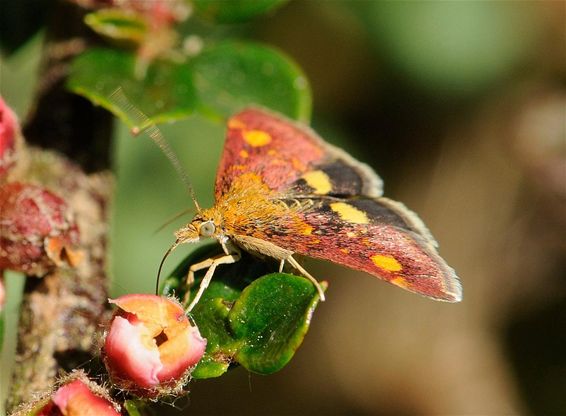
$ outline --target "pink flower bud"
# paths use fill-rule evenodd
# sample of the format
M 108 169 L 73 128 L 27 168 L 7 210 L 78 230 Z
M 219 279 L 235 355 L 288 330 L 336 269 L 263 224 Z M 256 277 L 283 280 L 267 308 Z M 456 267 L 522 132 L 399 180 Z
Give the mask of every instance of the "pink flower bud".
M 6 104 L 0 96 L 0 178 L 6 175 L 6 174 L 15 163 L 16 151 L 16 135 L 19 130 L 18 122 L 14 113 Z
M 111 321 L 104 344 L 104 361 L 113 381 L 122 388 L 146 397 L 156 397 L 160 395 L 180 392 L 190 373 L 191 369 L 201 358 L 205 352 L 206 340 L 202 338 L 197 328 L 191 325 L 181 305 L 173 299 L 153 295 L 133 294 L 123 296 L 109 302 L 119 306 Z
M 76 379 L 62 386 L 53 394 L 49 403 L 36 413 L 39 416 L 57 416 L 61 415 L 68 416 L 119 416 L 120 414 L 109 400 L 101 395 L 100 392 L 94 393 L 81 379 Z
M 79 239 L 78 229 L 72 218 L 70 210 L 64 200 L 47 190 L 35 185 L 13 182 L 0 185 L 0 269 L 11 269 L 24 272 L 32 275 L 43 275 L 56 266 L 69 265 L 74 266 L 78 264 L 82 257 L 82 253 L 75 249 Z

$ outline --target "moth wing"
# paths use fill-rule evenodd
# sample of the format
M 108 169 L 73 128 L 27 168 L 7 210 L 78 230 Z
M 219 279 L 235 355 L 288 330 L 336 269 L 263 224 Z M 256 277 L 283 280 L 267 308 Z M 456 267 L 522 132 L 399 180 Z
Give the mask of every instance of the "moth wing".
M 216 178 L 215 191 L 216 199 L 228 192 L 235 178 L 243 174 L 252 172 L 257 174 L 269 188 L 277 194 L 286 195 L 311 195 L 347 196 L 362 195 L 377 197 L 382 195 L 382 181 L 369 166 L 358 161 L 342 150 L 327 143 L 310 128 L 267 110 L 258 108 L 247 108 L 229 119 L 226 140 Z
M 265 238 L 270 242 L 298 254 L 323 259 L 358 270 L 364 271 L 405 289 L 437 300 L 456 302 L 462 300 L 462 289 L 458 278 L 455 273 L 438 254 L 435 241 L 419 218 L 402 204 L 385 198 L 353 198 L 349 199 L 329 198 L 320 198 L 301 208 L 297 213 L 303 223 L 300 227 L 285 234 L 274 234 Z
M 462 289 L 455 273 L 438 254 L 436 242 L 419 218 L 402 204 L 382 197 L 382 181 L 370 167 L 356 160 L 343 151 L 325 142 L 310 129 L 264 109 L 248 108 L 229 119 L 226 143 L 217 174 L 215 191 L 217 199 L 229 192 L 235 179 L 246 173 L 255 173 L 272 192 L 269 198 L 273 203 L 277 200 L 288 207 L 285 214 L 275 220 L 255 224 L 252 230 L 241 224 L 234 224 L 234 238 L 243 240 L 249 248 L 264 253 L 267 247 L 261 242 L 268 242 L 279 248 L 295 253 L 327 260 L 358 270 L 364 271 L 410 291 L 438 300 L 456 302 L 462 299 Z

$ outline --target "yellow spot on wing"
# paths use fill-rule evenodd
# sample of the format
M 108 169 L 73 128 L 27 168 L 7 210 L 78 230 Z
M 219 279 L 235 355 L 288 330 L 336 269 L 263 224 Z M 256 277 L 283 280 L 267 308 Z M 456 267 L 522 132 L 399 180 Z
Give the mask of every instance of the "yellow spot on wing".
M 409 287 L 409 283 L 402 277 L 396 277 L 392 279 L 391 280 L 390 282 L 402 288 L 406 288 L 405 289 Z
M 245 158 L 249 157 L 249 153 L 245 150 L 241 150 L 239 153 L 240 157 Z
M 380 255 L 378 254 L 371 257 L 371 259 L 376 266 L 386 271 L 392 272 L 396 272 L 402 270 L 402 266 L 394 257 L 386 255 Z M 402 279 L 401 277 L 397 279 Z
M 314 228 L 311 226 L 307 224 L 305 224 L 303 229 L 302 232 L 303 235 L 311 235 Z
M 243 137 L 245 141 L 254 147 L 259 147 L 264 146 L 270 143 L 272 139 L 270 135 L 264 131 L 258 130 L 247 130 L 243 132 Z
M 315 194 L 323 195 L 327 194 L 331 191 L 332 187 L 330 179 L 326 173 L 320 170 L 315 171 L 307 172 L 302 177 L 310 187 L 314 189 Z
M 228 122 L 228 127 L 231 129 L 244 129 L 246 128 L 246 124 L 241 121 L 240 120 L 235 118 L 231 118 Z
M 338 202 L 330 204 L 330 208 L 340 216 L 340 218 L 347 222 L 359 224 L 366 224 L 370 222 L 366 214 L 362 211 L 349 204 L 342 202 Z
M 356 237 L 356 234 L 353 232 L 347 232 L 347 234 L 346 235 L 350 238 Z

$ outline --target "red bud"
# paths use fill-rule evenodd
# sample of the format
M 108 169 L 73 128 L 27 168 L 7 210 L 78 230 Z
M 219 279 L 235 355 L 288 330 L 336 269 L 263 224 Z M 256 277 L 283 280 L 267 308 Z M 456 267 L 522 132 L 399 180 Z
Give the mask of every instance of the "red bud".
M 32 275 L 43 275 L 53 267 L 67 265 L 75 266 L 81 259 L 82 253 L 75 248 L 79 241 L 78 229 L 72 218 L 70 210 L 65 201 L 50 191 L 35 185 L 13 182 L 0 185 L 0 269 L 11 269 L 24 272 Z
M 93 392 L 89 386 L 79 379 L 76 379 L 62 386 L 51 396 L 51 400 L 36 414 L 40 416 L 119 416 L 120 414 L 116 409 L 112 402 L 98 392 Z M 100 391 L 100 388 L 95 389 Z

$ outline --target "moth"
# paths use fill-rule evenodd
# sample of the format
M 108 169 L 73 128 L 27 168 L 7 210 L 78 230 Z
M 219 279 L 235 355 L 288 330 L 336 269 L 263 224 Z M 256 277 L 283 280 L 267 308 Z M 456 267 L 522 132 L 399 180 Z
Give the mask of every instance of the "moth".
M 216 178 L 214 207 L 202 209 L 193 196 L 197 211 L 192 221 L 175 232 L 176 240 L 164 257 L 180 244 L 193 243 L 205 238 L 214 238 L 221 244 L 224 253 L 190 266 L 187 283 L 192 284 L 195 271 L 207 269 L 197 292 L 188 308 L 189 312 L 199 300 L 218 266 L 239 261 L 243 250 L 257 256 L 279 260 L 281 271 L 286 262 L 314 284 L 324 301 L 324 294 L 320 284 L 295 259 L 296 254 L 325 260 L 370 274 L 409 291 L 440 301 L 457 302 L 462 299 L 462 290 L 457 275 L 438 254 L 436 242 L 421 220 L 401 203 L 383 197 L 382 180 L 369 166 L 358 161 L 344 151 L 327 143 L 308 127 L 290 120 L 281 115 L 262 108 L 248 108 L 229 118 L 226 140 Z

